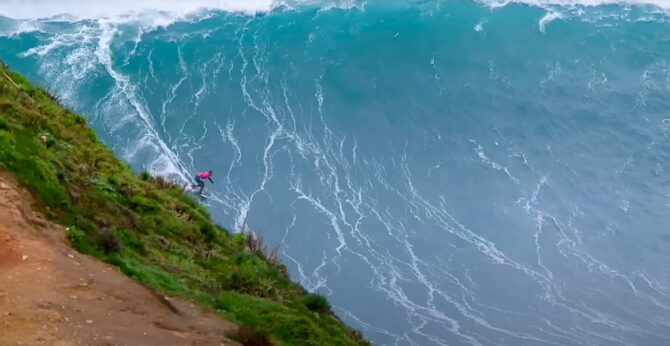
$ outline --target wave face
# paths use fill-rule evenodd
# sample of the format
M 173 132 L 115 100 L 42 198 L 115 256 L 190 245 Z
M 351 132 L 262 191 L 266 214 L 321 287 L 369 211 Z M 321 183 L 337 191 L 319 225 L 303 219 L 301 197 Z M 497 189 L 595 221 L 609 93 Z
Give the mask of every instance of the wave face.
M 198 170 L 215 170 L 210 209 L 217 222 L 236 230 L 260 230 L 271 243 L 281 244 L 281 255 L 293 278 L 310 290 L 327 294 L 338 316 L 380 345 L 474 344 L 539 345 L 620 344 L 661 345 L 670 344 L 670 270 L 668 266 L 670 206 L 670 25 L 663 2 L 648 5 L 629 2 L 407 2 L 397 1 L 305 3 L 248 2 L 245 8 L 203 0 L 192 6 L 142 0 L 130 13 L 121 0 L 107 11 L 71 6 L 71 12 L 60 13 L 34 2 L 10 2 L 0 18 L 0 59 L 58 95 L 62 101 L 87 117 L 102 139 L 135 168 L 187 180 Z

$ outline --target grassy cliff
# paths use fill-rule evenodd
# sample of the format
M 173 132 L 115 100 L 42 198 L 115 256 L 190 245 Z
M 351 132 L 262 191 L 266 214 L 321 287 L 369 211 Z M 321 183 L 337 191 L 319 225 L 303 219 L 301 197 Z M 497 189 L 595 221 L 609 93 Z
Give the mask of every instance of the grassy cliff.
M 11 71 L 0 62 L 0 167 L 16 174 L 20 182 L 34 194 L 38 203 L 36 208 L 67 228 L 68 236 L 76 249 L 118 266 L 123 272 L 162 294 L 179 295 L 214 308 L 227 318 L 252 328 L 256 333 L 288 345 L 344 345 L 367 344 L 360 334 L 344 325 L 333 315 L 325 298 L 309 293 L 288 278 L 285 267 L 276 259 L 276 253 L 266 251 L 261 238 L 239 234 L 231 234 L 211 221 L 207 208 L 181 192 L 179 187 L 161 178 L 155 178 L 145 173 L 137 175 L 128 164 L 117 158 L 97 137 L 84 118 L 59 105 L 57 101 L 42 89 L 35 87 L 24 77 Z

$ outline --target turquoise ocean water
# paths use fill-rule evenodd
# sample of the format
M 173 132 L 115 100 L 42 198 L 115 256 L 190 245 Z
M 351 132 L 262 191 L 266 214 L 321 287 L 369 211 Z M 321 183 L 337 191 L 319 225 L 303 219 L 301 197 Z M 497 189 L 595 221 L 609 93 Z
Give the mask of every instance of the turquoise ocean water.
M 132 1 L 99 2 L 43 1 L 0 3 L 0 59 L 60 97 L 66 104 L 87 117 L 104 142 L 136 169 L 187 180 L 199 170 L 214 169 L 210 210 L 218 223 L 235 231 L 260 230 L 270 243 L 281 244 L 281 256 L 292 277 L 306 288 L 327 295 L 337 314 L 375 343 L 386 345 L 561 345 L 670 345 L 670 14 L 663 3 L 576 1 L 500 2 L 450 1 L 326 1 L 320 2 Z

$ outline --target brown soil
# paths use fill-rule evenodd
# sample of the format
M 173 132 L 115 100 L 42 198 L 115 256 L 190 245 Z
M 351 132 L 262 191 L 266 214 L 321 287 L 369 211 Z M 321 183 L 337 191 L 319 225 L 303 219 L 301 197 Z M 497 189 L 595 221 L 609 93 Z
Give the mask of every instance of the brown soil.
M 17 187 L 16 179 L 4 172 L 0 172 L 0 345 L 154 345 L 238 345 L 224 336 L 237 331 L 236 325 L 184 300 L 159 296 L 124 275 L 116 268 L 74 251 L 69 245 L 62 227 L 46 221 L 31 210 L 32 198 L 28 192 Z

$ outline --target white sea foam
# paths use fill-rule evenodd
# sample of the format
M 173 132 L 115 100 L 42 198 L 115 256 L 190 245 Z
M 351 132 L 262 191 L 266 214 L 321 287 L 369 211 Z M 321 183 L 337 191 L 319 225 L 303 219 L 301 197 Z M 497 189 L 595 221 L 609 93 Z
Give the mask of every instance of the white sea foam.
M 192 0 L 185 1 L 181 0 L 100 0 L 96 1 L 82 0 L 54 1 L 50 0 L 4 0 L 0 8 L 0 15 L 16 19 L 48 19 L 60 21 L 74 21 L 88 19 L 110 19 L 115 18 L 125 21 L 136 16 L 158 15 L 169 22 L 205 11 L 213 10 L 253 15 L 259 13 L 268 12 L 280 7 L 294 9 L 301 5 L 320 5 L 323 11 L 334 9 L 362 9 L 365 2 L 358 0 L 331 0 L 327 1 L 313 0 Z
M 482 0 L 482 2 L 491 7 L 503 7 L 509 4 L 518 3 L 541 7 L 552 6 L 564 6 L 571 7 L 584 6 L 591 7 L 595 6 L 616 4 L 623 5 L 639 5 L 643 6 L 647 5 L 651 5 L 666 9 L 670 9 L 670 0 Z
M 44 0 L 5 0 L 0 7 L 0 15 L 16 19 L 43 19 L 47 18 L 60 21 L 73 21 L 87 19 L 115 18 L 125 22 L 131 19 L 145 19 L 149 17 L 159 21 L 158 25 L 169 25 L 174 21 L 200 12 L 204 10 L 215 10 L 242 13 L 250 15 L 271 11 L 276 8 L 281 7 L 292 9 L 305 4 L 321 6 L 323 12 L 334 8 L 349 9 L 355 8 L 360 9 L 364 7 L 365 1 L 349 0 L 228 0 L 102 0 L 97 1 L 81 0 L 58 1 Z M 541 7 L 575 7 L 584 6 L 589 7 L 603 5 L 619 4 L 628 6 L 633 5 L 645 6 L 650 5 L 670 10 L 670 0 L 477 0 L 482 3 L 493 8 L 502 7 L 515 3 L 519 3 Z M 18 31 L 32 31 L 40 29 L 29 24 Z M 481 22 L 475 29 L 481 28 Z M 415 0 L 405 0 L 411 2 Z
M 31 19 L 33 20 L 27 20 L 16 23 L 14 27 L 6 31 L 0 33 L 1 35 L 12 36 L 19 35 L 23 33 L 39 32 L 43 32 L 42 28 L 42 24 L 37 20 Z
M 477 32 L 482 32 L 483 30 L 483 25 L 486 21 L 487 20 L 482 20 L 473 27 L 473 31 L 474 30 Z
M 4 2 L 0 8 L 0 14 L 13 18 L 21 19 L 40 18 L 48 18 L 65 14 L 81 19 L 109 18 L 147 11 L 161 12 L 179 16 L 188 15 L 203 9 L 211 9 L 252 14 L 271 10 L 273 6 L 277 6 L 277 2 L 272 0 L 191 0 L 187 1 L 177 0 L 103 0 L 99 1 L 79 0 L 60 1 L 42 0 L 10 0 Z
M 562 17 L 560 13 L 552 11 L 548 11 L 545 15 L 545 16 L 541 18 L 538 24 L 541 32 L 545 33 L 545 26 L 555 19 L 559 19 Z

